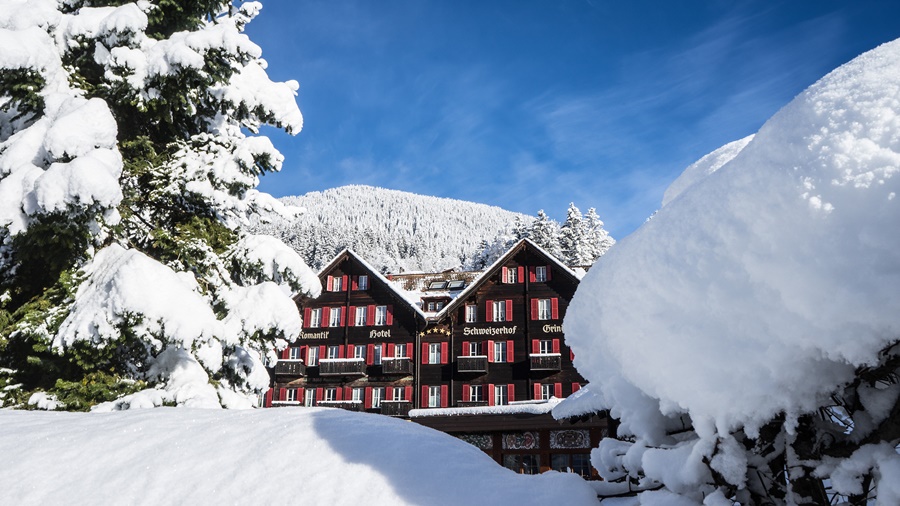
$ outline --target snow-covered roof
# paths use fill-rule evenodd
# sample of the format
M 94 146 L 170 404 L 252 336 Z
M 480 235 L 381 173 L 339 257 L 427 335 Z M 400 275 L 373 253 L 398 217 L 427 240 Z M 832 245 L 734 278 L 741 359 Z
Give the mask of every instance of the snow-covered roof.
M 412 418 L 444 416 L 487 415 L 526 414 L 532 414 L 537 415 L 549 413 L 563 400 L 554 397 L 548 400 L 537 400 L 514 402 L 507 405 L 438 408 L 427 408 L 410 410 L 409 415 Z
M 422 300 L 428 298 L 443 298 L 454 299 L 465 290 L 465 288 L 481 275 L 483 271 L 447 271 L 438 273 L 409 273 L 390 275 L 390 281 L 396 285 L 398 289 L 404 293 L 407 300 L 421 308 L 424 314 L 431 316 L 437 315 L 440 311 L 427 311 L 426 307 L 422 307 Z M 435 283 L 444 283 L 447 287 L 436 289 L 429 288 Z M 458 289 L 451 288 L 455 282 L 461 285 Z
M 557 404 L 552 410 L 552 415 L 555 419 L 560 420 L 591 414 L 606 410 L 607 407 L 601 395 L 591 390 L 590 385 L 586 385 L 574 393 Z

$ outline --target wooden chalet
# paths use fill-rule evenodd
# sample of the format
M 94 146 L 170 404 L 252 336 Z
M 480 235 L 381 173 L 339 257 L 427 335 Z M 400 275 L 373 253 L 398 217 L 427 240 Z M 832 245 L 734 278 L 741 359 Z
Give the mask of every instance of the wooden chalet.
M 297 301 L 303 316 L 303 332 L 284 352 L 274 368 L 274 386 L 266 400 L 266 406 L 329 406 L 406 418 L 463 438 L 492 455 L 499 463 L 523 473 L 536 473 L 550 469 L 571 470 L 590 477 L 589 454 L 606 429 L 606 417 L 595 416 L 561 424 L 550 417 L 549 408 L 587 383 L 572 365 L 573 354 L 565 343 L 561 325 L 580 276 L 528 239 L 523 239 L 483 272 L 469 273 L 452 272 L 384 277 L 351 250 L 343 250 L 319 274 L 324 290 L 317 299 Z

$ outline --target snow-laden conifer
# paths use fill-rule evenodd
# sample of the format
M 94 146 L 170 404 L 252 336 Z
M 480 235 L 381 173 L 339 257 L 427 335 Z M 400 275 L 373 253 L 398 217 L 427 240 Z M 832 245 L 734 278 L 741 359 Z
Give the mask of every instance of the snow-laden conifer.
M 296 133 L 303 125 L 295 100 L 297 82 L 276 83 L 268 80 L 259 47 L 241 32 L 262 7 L 255 1 L 234 6 L 226 1 L 139 2 L 0 0 L 0 153 L 0 362 L 3 382 L 19 386 L 6 390 L 0 404 L 21 405 L 34 390 L 34 404 L 81 409 L 100 401 L 115 401 L 106 407 L 152 406 L 163 404 L 246 407 L 269 385 L 262 361 L 297 333 L 300 323 L 290 293 L 317 294 L 318 278 L 292 250 L 268 237 L 248 235 L 239 229 L 256 212 L 291 214 L 280 202 L 254 190 L 262 173 L 281 169 L 282 157 L 265 136 L 246 136 L 265 123 Z

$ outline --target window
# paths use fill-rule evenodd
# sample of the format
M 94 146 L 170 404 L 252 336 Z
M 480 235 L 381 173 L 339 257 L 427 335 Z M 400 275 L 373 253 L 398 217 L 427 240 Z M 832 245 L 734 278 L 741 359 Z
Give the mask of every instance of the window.
M 405 387 L 393 387 L 393 392 L 392 399 L 396 401 L 402 401 L 409 400 L 405 398 Z
M 427 309 L 429 312 L 433 312 L 435 311 L 436 303 L 432 301 L 427 303 Z
M 518 268 L 506 268 L 505 271 L 505 277 L 504 282 L 509 284 L 513 284 L 518 282 L 517 276 Z
M 483 356 L 482 347 L 482 342 L 468 342 L 468 350 L 463 350 L 468 352 L 468 356 Z
M 494 385 L 494 405 L 508 405 L 508 389 L 507 385 Z
M 382 365 L 382 344 L 377 344 L 373 346 L 373 365 Z
M 365 360 L 366 356 L 366 345 L 356 345 L 353 349 L 353 359 L 360 359 Z
M 591 475 L 590 457 L 589 454 L 551 454 L 551 469 L 561 472 L 568 472 L 578 474 L 588 479 Z
M 330 359 L 336 359 L 340 358 L 340 346 L 328 346 L 327 349 L 327 358 Z
M 463 280 L 453 280 L 448 283 L 447 289 L 452 290 L 460 290 L 464 288 L 465 286 L 465 281 Z
M 307 351 L 307 363 L 306 365 L 310 367 L 318 365 L 319 353 L 319 348 L 314 346 L 310 346 Z
M 301 359 L 300 352 L 300 348 L 298 347 L 292 347 L 290 348 L 289 359 L 292 360 L 299 360 Z
M 547 266 L 535 266 L 535 282 L 547 282 Z
M 310 310 L 310 320 L 308 324 L 309 328 L 310 327 L 316 328 L 321 326 L 322 316 L 322 308 L 315 308 Z
M 381 404 L 384 399 L 385 393 L 385 387 L 374 387 L 372 390 L 372 408 L 380 408 Z
M 494 341 L 494 362 L 507 362 L 507 341 Z
M 433 290 L 444 289 L 448 286 L 446 281 L 434 281 L 429 284 L 428 290 Z
M 407 357 L 407 344 L 396 344 L 394 348 L 394 358 L 403 358 Z
M 477 321 L 477 306 L 473 304 L 465 306 L 465 322 L 470 323 Z
M 482 385 L 469 385 L 469 401 L 474 402 L 480 402 L 483 400 Z
M 540 320 L 547 320 L 551 319 L 551 299 L 538 299 L 538 314 L 537 318 Z
M 364 402 L 364 388 L 357 387 L 352 389 L 351 394 L 351 400 L 355 402 Z
M 357 289 L 363 291 L 368 289 L 368 276 L 366 275 L 360 275 L 358 278 L 358 284 Z
M 547 400 L 554 396 L 554 384 L 540 384 L 540 390 L 541 400 Z
M 444 307 L 444 302 L 440 301 L 436 303 L 436 310 L 439 311 Z
M 337 388 L 331 387 L 324 389 L 325 396 L 324 401 L 328 402 L 332 402 L 337 400 Z
M 430 386 L 428 389 L 427 407 L 434 408 L 441 407 L 441 386 Z
M 355 307 L 355 311 L 354 324 L 356 326 L 366 326 L 366 306 Z
M 375 320 L 374 324 L 377 326 L 383 326 L 387 324 L 387 306 L 377 306 L 375 313 Z
M 296 388 L 290 388 L 292 389 L 287 389 L 286 394 L 286 401 L 295 402 L 297 401 L 297 394 L 298 392 Z
M 547 354 L 552 353 L 552 340 L 540 340 L 539 345 L 539 353 L 543 354 Z
M 308 407 L 316 406 L 316 388 L 307 388 L 305 391 L 304 401 L 304 405 Z
M 336 307 L 332 307 L 334 308 L 330 308 L 329 327 L 337 327 L 341 326 L 341 316 L 342 308 Z
M 441 343 L 429 343 L 428 348 L 428 364 L 441 364 Z
M 536 454 L 521 454 L 517 455 L 513 454 L 507 454 L 503 456 L 503 466 L 520 474 L 527 474 L 531 475 L 540 473 L 540 456 Z
M 342 279 L 344 279 L 340 276 L 337 276 L 332 278 L 332 287 L 331 291 L 338 292 L 342 291 Z
M 492 321 L 497 322 L 507 321 L 506 310 L 506 301 L 493 301 L 492 304 L 493 313 L 493 317 Z

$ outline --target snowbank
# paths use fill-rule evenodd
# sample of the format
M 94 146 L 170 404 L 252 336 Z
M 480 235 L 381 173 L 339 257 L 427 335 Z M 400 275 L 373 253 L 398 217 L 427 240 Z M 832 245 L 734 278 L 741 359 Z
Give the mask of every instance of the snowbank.
M 471 504 L 518 505 L 558 503 L 572 505 L 597 504 L 593 489 L 577 475 L 550 472 L 537 476 L 518 475 L 496 464 L 483 451 L 447 435 L 415 424 L 381 416 L 318 408 L 287 408 L 241 411 L 164 408 L 103 414 L 0 411 L 0 454 L 8 464 L 0 475 L 0 489 L 5 502 L 20 504 L 206 504 L 217 503 L 341 505 L 448 505 Z

